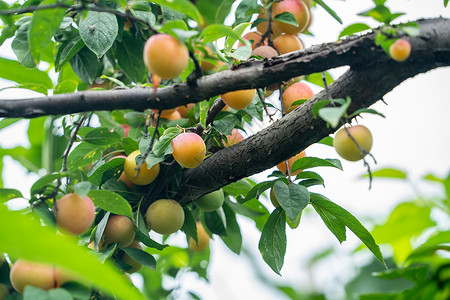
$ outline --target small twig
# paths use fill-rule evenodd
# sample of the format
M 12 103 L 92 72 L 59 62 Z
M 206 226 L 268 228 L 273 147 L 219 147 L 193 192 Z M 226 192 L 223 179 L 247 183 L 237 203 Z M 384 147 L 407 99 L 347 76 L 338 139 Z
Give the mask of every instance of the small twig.
M 272 30 L 272 8 L 272 4 L 269 8 L 267 16 L 268 22 L 267 29 L 265 33 L 262 36 L 261 40 L 257 43 L 255 44 L 254 48 L 256 48 L 263 44 L 265 39 L 267 38 L 269 47 L 270 46 L 273 47 L 273 43 L 271 38 Z
M 267 106 L 264 100 L 264 95 L 262 93 L 262 89 L 258 88 L 259 89 L 256 89 L 260 100 L 263 106 L 263 108 L 265 112 L 268 116 L 271 122 L 274 122 L 273 117 L 272 119 L 273 114 L 270 114 L 267 108 Z
M 196 58 L 193 52 L 189 51 L 189 55 L 193 61 L 194 62 L 195 68 L 193 72 L 188 76 L 187 80 L 187 84 L 190 85 L 195 85 L 198 78 L 202 77 L 203 73 L 200 64 Z
M 213 104 L 210 108 L 207 114 L 205 125 L 207 126 L 213 123 L 214 120 L 218 113 L 222 111 L 223 107 L 224 109 L 226 105 L 220 97 L 216 99 Z
M 135 177 L 139 175 L 142 166 L 149 154 L 152 149 L 154 141 L 155 141 L 156 134 L 158 130 L 162 110 L 158 110 L 158 115 L 156 120 L 155 129 L 152 135 L 150 143 L 146 151 L 142 156 L 143 158 L 139 163 L 135 169 L 137 171 L 135 175 Z
M 326 77 L 325 72 L 321 72 L 323 82 L 327 97 L 329 100 L 333 100 L 332 99 L 328 86 Z M 332 102 L 334 106 L 335 106 L 334 102 Z

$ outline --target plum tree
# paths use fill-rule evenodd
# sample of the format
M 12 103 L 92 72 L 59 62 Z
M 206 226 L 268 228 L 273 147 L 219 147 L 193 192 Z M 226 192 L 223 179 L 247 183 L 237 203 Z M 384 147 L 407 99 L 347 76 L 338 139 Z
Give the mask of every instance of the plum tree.
M 273 12 L 272 12 L 275 17 L 280 14 L 286 12 L 293 14 L 298 25 L 297 26 L 285 23 L 275 20 L 273 26 L 282 32 L 290 34 L 296 34 L 304 31 L 308 29 L 308 25 L 310 22 L 310 11 L 307 5 L 303 1 L 299 0 L 285 0 L 273 4 Z
M 17 292 L 23 293 L 26 286 L 30 285 L 36 287 L 46 290 L 51 289 L 55 287 L 55 274 L 53 266 L 40 263 L 32 262 L 22 259 L 18 259 L 13 265 L 10 272 L 10 280 L 12 285 Z
M 206 146 L 202 138 L 198 134 L 190 132 L 185 132 L 175 137 L 171 142 L 173 150 L 172 154 L 175 160 L 182 166 L 186 168 L 194 168 L 201 164 L 205 157 L 206 151 Z
M 310 98 L 314 95 L 314 93 L 310 87 L 304 83 L 302 82 L 297 82 L 288 87 L 283 93 L 282 96 L 282 104 L 284 113 L 289 113 L 299 106 L 300 105 L 293 105 L 294 102 L 305 99 L 306 100 Z
M 184 223 L 185 215 L 182 207 L 177 201 L 170 199 L 159 199 L 151 204 L 147 210 L 145 217 L 148 225 L 150 229 L 158 233 L 165 235 L 173 233 L 177 231 L 182 227 Z
M 194 201 L 195 205 L 200 209 L 207 212 L 214 211 L 220 208 L 222 205 L 224 201 L 224 194 L 222 189 L 220 189 L 207 194 L 206 194 Z
M 127 247 L 131 244 L 135 237 L 135 233 L 134 226 L 133 222 L 128 217 L 121 215 L 113 215 L 115 216 L 110 216 L 108 220 L 105 228 L 103 233 L 103 237 L 106 246 L 113 243 L 119 243 L 119 247 L 123 248 Z
M 131 257 L 126 253 L 124 253 L 121 259 L 126 264 L 132 268 L 125 270 L 125 272 L 129 273 L 129 274 L 137 272 L 141 269 L 143 265 L 142 264 Z M 134 240 L 133 241 L 128 247 L 137 249 L 142 250 L 142 246 L 140 245 L 138 241 Z
M 189 53 L 187 47 L 177 39 L 167 34 L 155 34 L 150 37 L 145 44 L 144 53 L 144 61 L 149 71 L 165 79 L 171 79 L 180 75 L 183 70 L 187 67 L 189 60 Z
M 59 228 L 64 231 L 77 235 L 82 233 L 86 231 L 92 224 L 95 218 L 95 206 L 92 200 L 87 196 L 81 198 L 78 194 L 74 193 L 70 193 L 60 198 L 56 203 L 56 213 L 55 211 L 56 222 Z
M 254 98 L 256 93 L 256 89 L 249 89 L 245 90 L 241 90 L 228 92 L 224 94 L 220 95 L 224 103 L 230 107 L 237 110 L 245 108 L 250 105 Z
M 275 208 L 280 206 L 280 205 L 275 195 L 273 187 L 272 187 L 270 191 L 269 197 L 271 201 L 271 202 Z
M 198 237 L 198 243 L 196 243 L 192 236 L 189 240 L 188 245 L 189 250 L 196 252 L 200 252 L 204 251 L 209 248 L 209 246 L 210 236 L 209 236 L 201 222 L 196 222 L 197 233 Z
M 158 176 L 160 169 L 159 163 L 154 165 L 149 169 L 144 161 L 140 169 L 139 174 L 137 168 L 136 157 L 141 154 L 139 150 L 136 150 L 128 155 L 125 161 L 124 166 L 124 172 L 131 182 L 137 185 L 145 185 L 149 184 L 155 180 Z
M 305 150 L 295 155 L 287 160 L 290 171 L 292 170 L 292 166 L 296 160 L 306 156 Z M 287 174 L 286 161 L 283 161 L 277 165 L 278 170 L 285 174 Z M 298 170 L 294 172 L 290 172 L 291 176 L 294 176 L 300 173 L 303 170 Z
M 361 159 L 368 153 L 369 153 L 372 147 L 373 141 L 372 135 L 368 128 L 362 125 L 354 125 L 356 126 L 345 127 L 339 130 L 336 134 L 333 143 L 334 149 L 335 147 L 337 153 L 343 158 L 350 161 L 357 161 Z
M 273 42 L 275 48 L 280 54 L 284 54 L 299 50 L 304 49 L 304 45 L 303 43 L 298 36 L 290 34 L 283 34 L 274 39 Z
M 402 38 L 397 40 L 389 47 L 389 53 L 392 59 L 399 62 L 403 62 L 403 61 L 407 60 L 410 55 L 411 51 L 411 45 L 408 40 Z

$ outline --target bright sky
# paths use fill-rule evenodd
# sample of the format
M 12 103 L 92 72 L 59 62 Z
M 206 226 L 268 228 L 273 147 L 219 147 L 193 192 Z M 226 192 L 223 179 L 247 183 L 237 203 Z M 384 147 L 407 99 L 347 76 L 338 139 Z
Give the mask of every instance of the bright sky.
M 354 265 L 369 258 L 364 252 L 353 256 L 346 255 L 360 244 L 352 234 L 348 234 L 348 241 L 338 247 L 338 255 L 314 269 L 311 277 L 305 264 L 309 257 L 329 246 L 338 246 L 337 240 L 326 229 L 317 215 L 309 213 L 303 216 L 300 228 L 293 230 L 288 229 L 288 246 L 282 277 L 275 275 L 263 261 L 258 250 L 259 234 L 251 222 L 243 218 L 239 219 L 248 255 L 238 256 L 230 252 L 218 238 L 211 244 L 212 252 L 208 284 L 189 275 L 183 276 L 183 289 L 193 290 L 207 300 L 270 299 L 284 299 L 282 295 L 270 289 L 262 282 L 257 280 L 258 274 L 262 274 L 270 280 L 305 290 L 310 288 L 312 278 L 319 289 L 325 288 L 331 299 L 340 299 L 342 295 L 342 283 L 352 274 Z M 379 102 L 372 107 L 386 115 L 385 119 L 378 116 L 367 116 L 360 122 L 371 130 L 374 137 L 374 145 L 372 151 L 378 162 L 373 168 L 395 167 L 407 171 L 413 184 L 421 177 L 430 172 L 443 176 L 450 171 L 448 156 L 450 145 L 447 131 L 450 127 L 448 89 L 448 80 L 450 76 L 450 67 L 417 76 L 404 82 L 384 98 L 388 105 Z M 370 192 L 367 179 L 358 178 L 366 171 L 361 162 L 351 163 L 342 161 L 345 172 L 323 168 L 315 170 L 325 178 L 326 188 L 317 190 L 356 215 L 365 225 L 370 218 L 384 217 L 396 203 L 413 195 L 411 186 L 376 179 Z M 306 46 L 334 41 L 345 26 L 357 22 L 367 22 L 371 25 L 377 25 L 367 19 L 355 15 L 371 7 L 372 0 L 350 0 L 344 1 L 330 0 L 326 2 L 343 18 L 344 26 L 340 25 L 320 7 L 313 10 L 313 22 L 310 30 L 316 36 L 303 38 Z M 407 12 L 399 21 L 406 21 L 424 17 L 450 16 L 450 8 L 443 8 L 443 0 L 426 1 L 418 0 L 391 0 L 386 3 L 395 12 Z M 27 194 L 32 183 L 36 180 L 37 176 L 27 176 L 24 169 L 5 156 L 3 174 L 5 187 L 16 188 Z M 17 145 L 26 145 L 25 122 L 0 131 L 0 146 L 8 148 Z M 307 149 L 307 155 L 325 158 L 337 158 L 334 148 L 318 145 Z M 17 90 L 0 91 L 0 99 L 24 96 Z M 13 57 L 6 42 L 0 49 L 0 56 Z M 432 186 L 415 185 L 416 189 L 429 193 L 436 192 Z M 343 70 L 333 70 L 332 74 L 337 77 Z M 1 80 L 0 88 L 12 85 Z M 249 262 L 248 257 L 253 257 L 255 266 Z M 272 209 L 270 202 L 266 201 L 268 209 Z

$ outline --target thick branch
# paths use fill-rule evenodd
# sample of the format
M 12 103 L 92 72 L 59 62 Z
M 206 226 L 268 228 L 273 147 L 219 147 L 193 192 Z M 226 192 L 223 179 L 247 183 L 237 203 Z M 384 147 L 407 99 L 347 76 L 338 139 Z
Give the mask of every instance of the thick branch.
M 155 92 L 149 88 L 138 88 L 126 90 L 96 91 L 90 91 L 19 100 L 0 100 L 0 117 L 21 117 L 30 118 L 45 115 L 56 115 L 99 110 L 132 109 L 141 111 L 148 108 L 161 109 L 168 109 L 209 98 L 229 91 L 236 90 L 263 87 L 301 75 L 324 71 L 337 67 L 347 65 L 357 68 L 367 67 L 371 64 L 393 63 L 382 49 L 374 45 L 374 33 L 370 33 L 363 36 L 349 38 L 342 41 L 315 46 L 304 50 L 263 61 L 249 61 L 241 64 L 238 68 L 199 78 L 196 85 L 178 84 L 165 88 L 160 88 Z M 412 58 L 406 63 L 412 63 L 424 56 L 432 59 L 438 63 L 447 61 L 450 53 L 449 46 L 450 20 L 439 18 L 435 19 L 418 21 L 421 27 L 421 36 L 414 38 L 409 38 L 413 49 Z
M 232 147 L 221 150 L 207 159 L 198 167 L 184 172 L 183 185 L 179 191 L 179 196 L 185 201 L 191 201 L 206 193 L 219 188 L 236 180 L 255 174 L 272 167 L 298 153 L 307 147 L 334 132 L 338 128 L 328 128 L 325 122 L 320 119 L 313 119 L 312 108 L 317 101 L 328 98 L 325 91 L 321 91 L 303 105 L 268 127 Z M 330 97 L 335 98 L 351 97 L 352 103 L 347 112 L 351 113 L 362 107 L 367 107 L 379 100 L 387 93 L 406 79 L 438 67 L 450 66 L 450 30 L 446 30 L 431 30 L 414 40 L 414 54 L 405 63 L 397 63 L 391 60 L 379 60 L 362 67 L 353 67 L 332 84 L 329 89 Z M 422 23 L 422 29 L 426 28 L 426 24 Z

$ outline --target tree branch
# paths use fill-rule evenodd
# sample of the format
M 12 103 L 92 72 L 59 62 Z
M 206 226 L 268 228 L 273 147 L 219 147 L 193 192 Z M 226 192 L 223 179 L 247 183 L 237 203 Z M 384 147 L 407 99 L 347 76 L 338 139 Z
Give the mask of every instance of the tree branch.
M 346 65 L 356 68 L 367 68 L 372 65 L 389 63 L 393 66 L 394 63 L 383 50 L 374 44 L 374 32 L 361 36 L 348 38 L 342 41 L 324 44 L 264 61 L 248 61 L 241 64 L 237 68 L 202 77 L 197 80 L 197 85 L 179 84 L 164 88 L 160 88 L 155 92 L 149 88 L 136 88 L 127 90 L 93 91 L 16 100 L 0 100 L 0 117 L 18 117 L 31 118 L 46 115 L 57 115 L 99 110 L 132 109 L 142 111 L 149 108 L 158 109 L 168 109 L 209 98 L 229 91 L 263 87 L 298 76 L 319 72 Z M 421 34 L 417 37 L 408 39 L 412 46 L 413 51 L 411 57 L 405 64 L 411 64 L 424 58 L 446 66 L 450 55 L 450 20 L 441 18 L 425 20 L 417 21 L 421 27 Z M 384 71 L 389 72 L 390 66 Z

